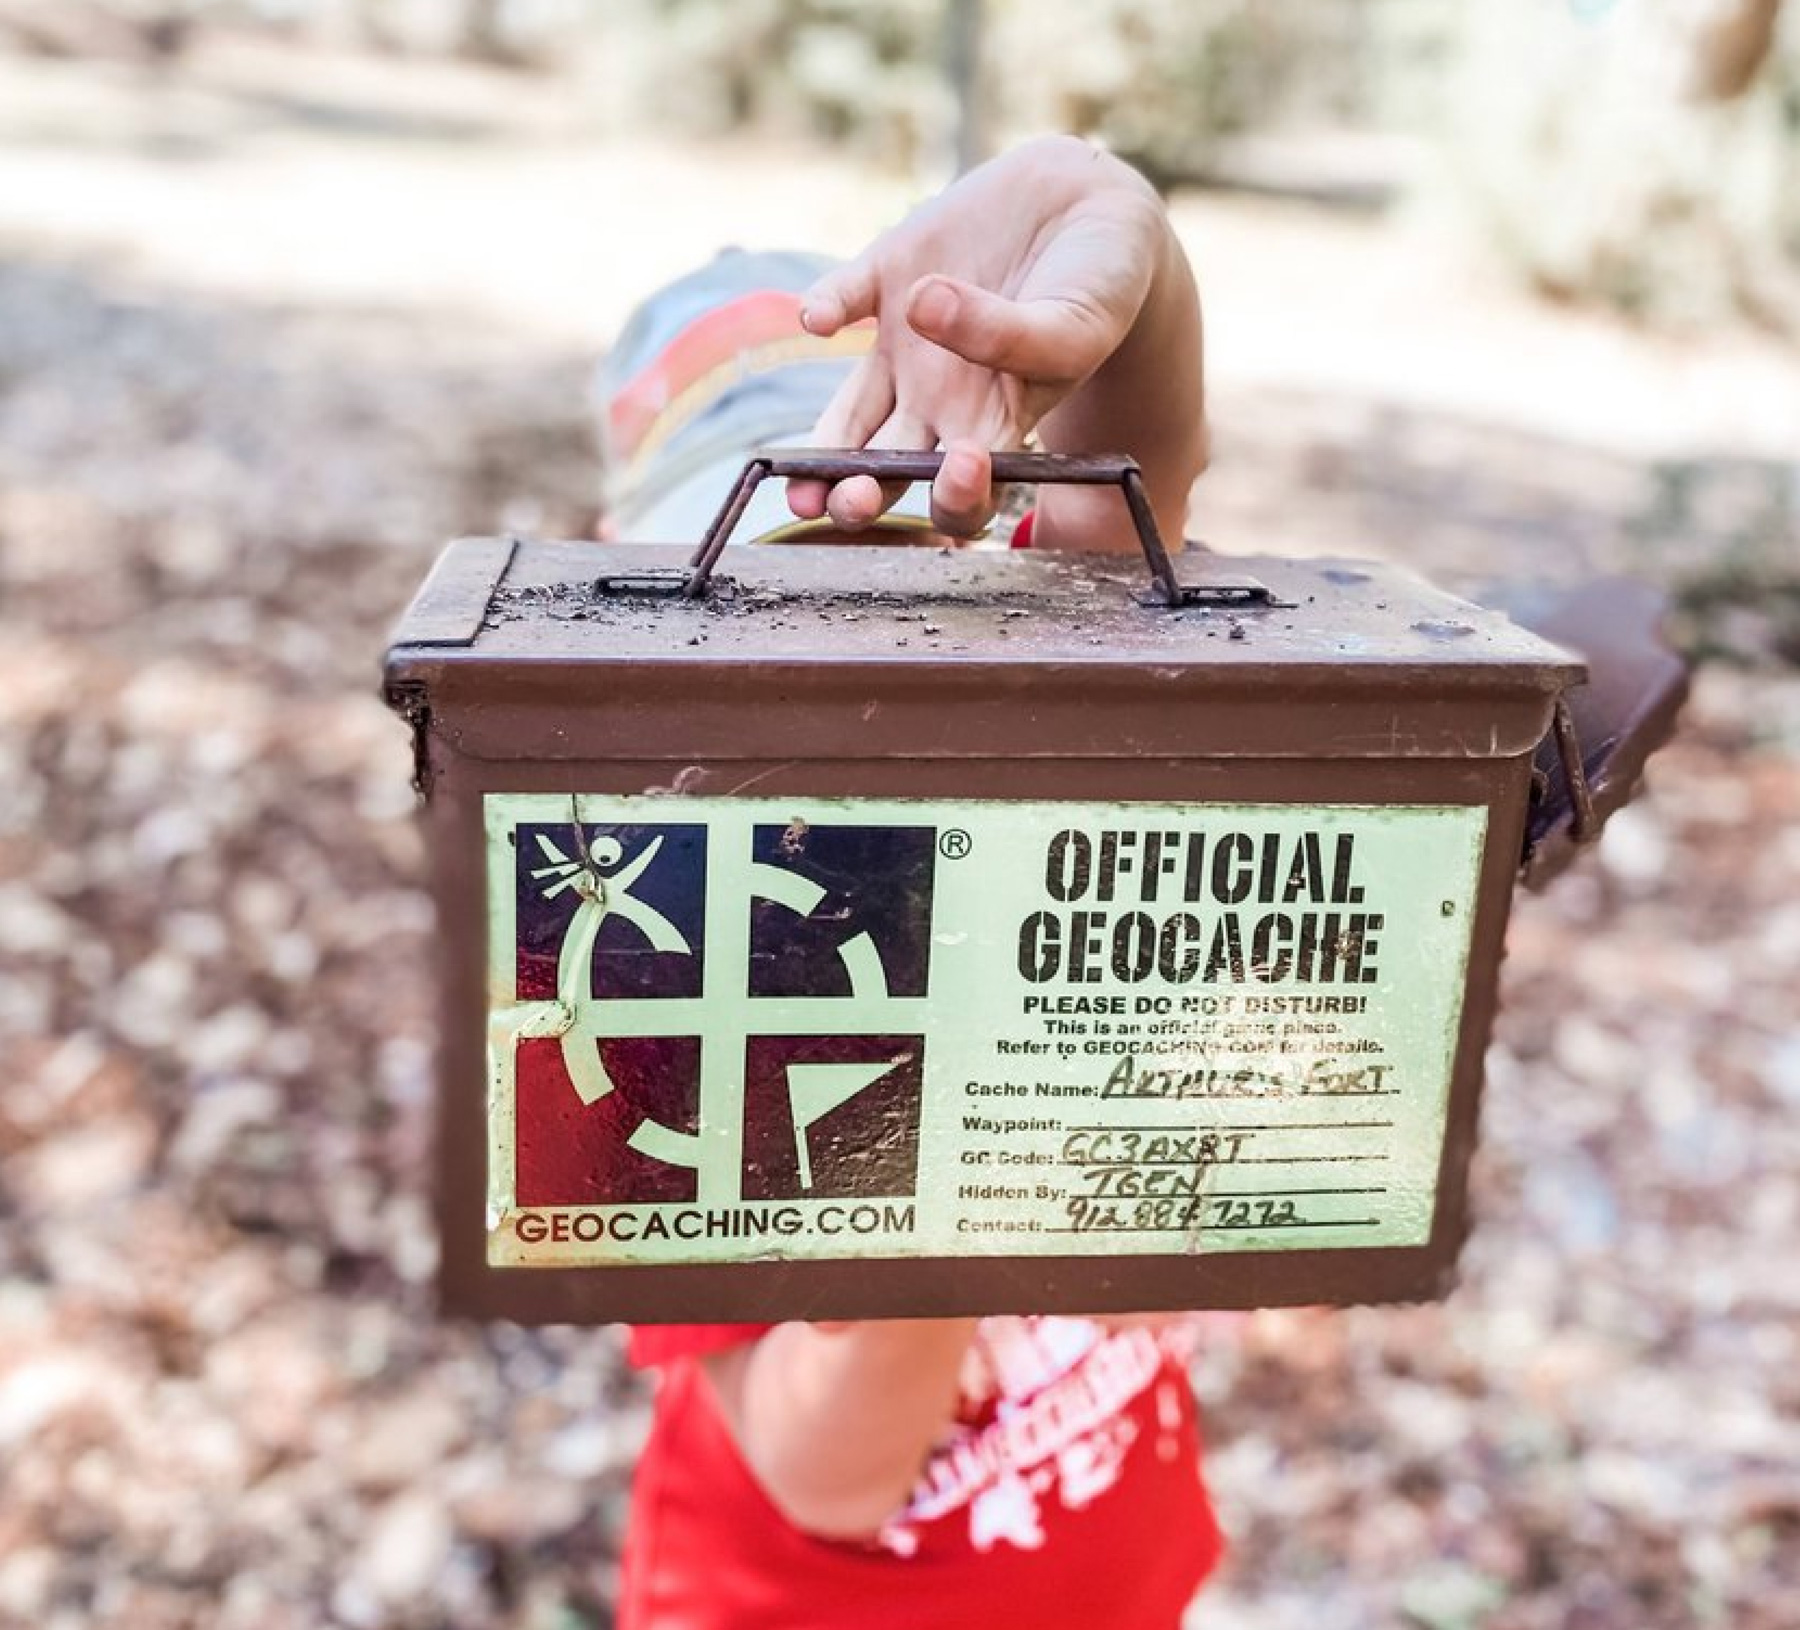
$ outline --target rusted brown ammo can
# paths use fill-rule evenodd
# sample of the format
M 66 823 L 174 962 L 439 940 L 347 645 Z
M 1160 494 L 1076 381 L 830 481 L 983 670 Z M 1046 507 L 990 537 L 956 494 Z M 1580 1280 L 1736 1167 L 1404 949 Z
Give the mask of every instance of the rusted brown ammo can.
M 743 495 L 759 476 L 842 471 L 841 459 L 762 456 L 698 557 L 662 547 L 478 540 L 452 545 L 402 621 L 387 659 L 388 696 L 413 724 L 445 960 L 439 1191 L 445 1301 L 452 1311 L 533 1321 L 726 1320 L 1339 1303 L 1442 1295 L 1467 1226 L 1466 1182 L 1503 930 L 1522 857 L 1539 744 L 1554 743 L 1580 663 L 1506 620 L 1383 566 L 1269 559 L 1166 558 L 1128 463 L 1018 455 L 1002 476 L 1120 481 L 1140 520 L 1147 560 L 891 548 L 746 547 L 710 574 Z M 936 459 L 890 454 L 855 465 L 922 479 Z M 1565 733 L 1561 762 L 1579 794 L 1582 762 Z

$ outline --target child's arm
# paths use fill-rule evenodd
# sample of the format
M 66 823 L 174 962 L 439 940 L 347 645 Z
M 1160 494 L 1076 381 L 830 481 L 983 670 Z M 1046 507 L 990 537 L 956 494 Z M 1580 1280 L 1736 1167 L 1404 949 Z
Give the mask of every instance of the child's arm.
M 943 531 L 977 531 L 992 511 L 990 451 L 1021 446 L 1034 429 L 1052 451 L 1125 452 L 1137 458 L 1164 534 L 1180 537 L 1189 488 L 1206 462 L 1200 315 L 1192 274 L 1155 191 L 1127 165 L 1071 137 L 1031 142 L 968 174 L 809 292 L 805 325 L 821 336 L 869 316 L 878 319 L 878 343 L 820 419 L 813 435 L 822 446 L 945 447 L 948 456 L 933 491 L 934 516 Z M 870 1537 L 903 1506 L 930 1449 L 952 1424 L 960 1372 L 977 1323 L 973 1319 L 779 1325 L 759 1339 L 703 1360 L 725 1418 L 749 1467 L 784 1516 L 805 1531 L 837 1538 Z M 1034 542 L 1051 547 L 1136 549 L 1136 536 L 1117 493 L 1055 486 L 1040 493 Z M 865 477 L 837 484 L 793 482 L 789 497 L 796 514 L 857 530 L 898 497 Z
M 821 1536 L 844 1539 L 870 1537 L 903 1506 L 931 1448 L 952 1423 L 961 1367 L 976 1328 L 974 1319 L 865 1322 L 825 1326 L 796 1323 L 778 1325 L 756 1341 L 704 1359 L 720 1408 L 749 1467 L 776 1506 L 798 1528 Z
M 948 456 L 933 491 L 934 519 L 945 532 L 968 533 L 982 525 L 992 509 L 990 450 L 1019 448 L 1034 429 L 1052 451 L 1129 453 L 1139 460 L 1161 529 L 1179 539 L 1189 490 L 1206 461 L 1200 310 L 1192 274 L 1158 196 L 1130 166 L 1070 136 L 1032 141 L 969 173 L 813 288 L 803 316 L 810 332 L 829 335 L 853 320 L 877 318 L 878 342 L 817 423 L 814 434 L 820 445 L 945 448 Z M 1135 548 L 1135 535 L 1116 492 L 1051 487 L 1041 493 L 1034 540 L 1049 547 Z M 835 486 L 795 482 L 789 498 L 796 513 L 811 518 L 827 511 L 847 531 L 866 524 L 899 495 L 862 476 Z

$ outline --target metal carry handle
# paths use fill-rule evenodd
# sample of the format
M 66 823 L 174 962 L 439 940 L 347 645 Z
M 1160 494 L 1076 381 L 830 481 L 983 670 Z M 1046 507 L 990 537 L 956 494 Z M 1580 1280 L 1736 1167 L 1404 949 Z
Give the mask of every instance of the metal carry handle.
M 882 481 L 926 481 L 936 478 L 945 456 L 939 451 L 795 449 L 760 449 L 747 463 L 692 559 L 682 593 L 691 599 L 704 595 L 715 565 L 758 485 L 765 478 L 839 480 L 865 474 Z M 1068 455 L 1037 452 L 997 452 L 991 456 L 995 483 L 1118 485 L 1133 520 L 1155 588 L 1164 605 L 1178 606 L 1206 595 L 1185 590 L 1177 579 L 1156 524 L 1137 461 L 1122 455 Z M 1258 604 L 1257 585 L 1216 585 L 1239 604 Z

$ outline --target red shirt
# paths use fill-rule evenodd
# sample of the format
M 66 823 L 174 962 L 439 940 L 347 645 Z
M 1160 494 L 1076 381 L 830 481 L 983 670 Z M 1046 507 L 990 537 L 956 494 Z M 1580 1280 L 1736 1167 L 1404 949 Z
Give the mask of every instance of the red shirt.
M 761 1336 L 762 1326 L 693 1326 L 635 1330 L 632 1362 L 662 1369 L 653 1427 L 638 1469 L 617 1630 L 908 1630 L 912 1627 L 1055 1630 L 1171 1630 L 1221 1551 L 1218 1530 L 1199 1475 L 1199 1440 L 1181 1336 L 1139 1329 L 1108 1335 L 1087 1321 L 1059 1318 L 983 1319 L 974 1347 L 958 1428 L 931 1455 L 906 1509 L 867 1544 L 821 1539 L 798 1530 L 778 1512 L 745 1466 L 698 1362 L 699 1355 Z

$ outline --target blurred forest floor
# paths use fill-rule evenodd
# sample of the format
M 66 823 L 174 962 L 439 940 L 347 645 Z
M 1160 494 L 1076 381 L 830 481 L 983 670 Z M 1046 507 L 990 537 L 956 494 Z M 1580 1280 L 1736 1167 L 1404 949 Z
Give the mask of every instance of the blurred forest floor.
M 729 240 L 853 248 L 907 193 L 813 153 L 656 147 L 603 139 L 536 82 L 220 48 L 171 81 L 141 69 L 0 59 L 0 1388 L 0 1624 L 45 1627 L 600 1626 L 644 1397 L 610 1332 L 443 1328 L 429 1314 L 430 940 L 404 733 L 374 694 L 384 631 L 444 538 L 504 526 L 575 535 L 591 527 L 595 472 L 583 392 L 593 359 L 635 296 Z M 1707 659 L 1680 738 L 1595 858 L 1515 913 L 1464 1286 L 1445 1307 L 1215 1319 L 1198 1372 L 1232 1558 L 1197 1617 L 1221 1629 L 1780 1630 L 1800 1622 L 1800 945 L 1800 362 L 1750 333 L 1667 341 L 1514 296 L 1426 234 L 1277 203 L 1187 197 L 1177 203 L 1207 290 L 1220 456 L 1196 503 L 1197 528 L 1222 548 L 1385 554 L 1443 579 L 1630 567 L 1679 591 L 1684 638 Z

